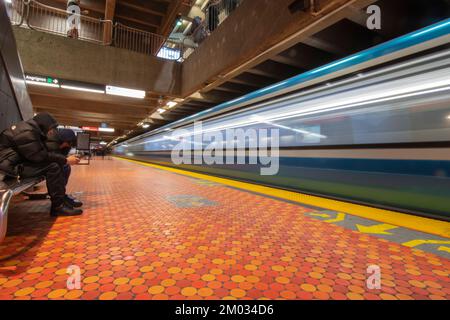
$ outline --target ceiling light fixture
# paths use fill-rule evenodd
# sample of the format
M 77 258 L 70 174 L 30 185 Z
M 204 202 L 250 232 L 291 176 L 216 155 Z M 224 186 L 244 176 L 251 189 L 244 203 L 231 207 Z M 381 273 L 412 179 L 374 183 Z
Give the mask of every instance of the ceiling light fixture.
M 64 89 L 79 91 L 87 92 L 98 93 L 104 94 L 106 92 L 103 90 L 93 89 L 81 87 L 66 85 L 61 85 L 61 88 Z
M 115 132 L 115 129 L 113 128 L 105 128 L 99 127 L 98 130 L 100 132 L 111 132 L 111 133 Z
M 106 94 L 113 95 L 128 97 L 134 98 L 138 98 L 142 99 L 146 97 L 146 92 L 142 90 L 138 90 L 126 88 L 112 86 L 108 85 L 107 87 L 106 85 Z
M 166 104 L 168 108 L 172 108 L 177 105 L 177 102 L 174 101 L 170 101 Z

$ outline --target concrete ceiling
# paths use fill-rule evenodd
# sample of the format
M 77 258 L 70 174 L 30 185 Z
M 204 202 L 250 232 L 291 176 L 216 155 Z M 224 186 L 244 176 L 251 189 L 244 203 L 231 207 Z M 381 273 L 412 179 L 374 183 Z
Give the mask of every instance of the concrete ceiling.
M 438 9 L 447 0 L 429 0 L 437 10 L 426 11 L 427 4 L 420 0 L 358 0 L 359 6 L 351 5 L 346 7 L 335 21 L 324 26 L 311 36 L 267 51 L 262 55 L 255 54 L 256 59 L 242 59 L 241 64 L 231 73 L 224 76 L 217 76 L 207 81 L 201 89 L 188 97 L 177 106 L 168 110 L 158 118 L 152 117 L 153 124 L 151 129 L 201 111 L 298 74 L 420 28 L 439 20 L 449 13 Z M 145 131 L 136 125 L 151 115 L 170 98 L 148 95 L 146 99 L 141 100 L 91 93 L 70 92 L 62 89 L 30 87 L 30 95 L 36 111 L 51 111 L 62 124 L 99 126 L 103 122 L 116 129 L 115 135 L 106 135 L 99 137 L 108 141 L 124 134 L 129 138 Z M 136 23 L 141 27 L 156 28 L 151 30 L 163 30 L 163 21 L 174 4 L 183 1 L 171 1 L 117 0 L 114 12 L 114 20 L 129 24 Z M 371 3 L 377 3 L 383 10 L 383 26 L 381 30 L 369 30 L 366 26 L 367 15 L 364 8 Z M 82 4 L 90 11 L 100 13 L 105 11 L 105 0 L 82 0 Z M 154 17 L 154 26 L 147 25 L 152 21 L 143 16 Z M 67 2 L 64 0 L 52 0 L 58 2 Z
M 267 86 L 368 48 L 421 28 L 446 18 L 450 12 L 448 5 L 448 0 L 430 0 L 426 2 L 421 0 L 381 0 L 377 1 L 363 0 L 348 6 L 339 13 L 340 19 L 309 37 L 280 49 L 276 47 L 258 56 L 255 60 L 245 61 L 229 75 L 217 77 L 205 84 L 203 88 L 186 99 L 184 103 L 175 108 L 168 110 L 167 116 L 171 114 L 177 119 L 183 118 L 199 111 L 207 109 L 215 105 L 231 100 Z M 365 8 L 370 4 L 378 4 L 382 11 L 382 30 L 369 30 L 366 25 L 367 15 Z
M 130 27 L 167 36 L 171 31 L 174 25 L 177 15 L 189 11 L 189 7 L 190 1 L 182 0 L 81 0 L 81 9 L 89 11 L 88 15 L 95 18 L 111 20 L 118 22 Z M 44 4 L 66 10 L 67 0 L 38 0 Z
M 106 123 L 110 127 L 115 129 L 115 134 L 101 133 L 98 134 L 98 138 L 107 141 L 113 140 L 116 137 L 125 134 L 130 130 L 135 128 L 139 122 L 154 112 L 155 106 L 158 102 L 158 98 L 150 95 L 144 99 L 138 99 L 95 93 L 76 91 L 58 88 L 53 88 L 29 85 L 28 89 L 35 112 L 47 111 L 54 115 L 60 124 L 74 126 L 87 126 L 100 127 L 101 123 Z M 159 120 L 152 120 L 158 126 L 166 122 Z

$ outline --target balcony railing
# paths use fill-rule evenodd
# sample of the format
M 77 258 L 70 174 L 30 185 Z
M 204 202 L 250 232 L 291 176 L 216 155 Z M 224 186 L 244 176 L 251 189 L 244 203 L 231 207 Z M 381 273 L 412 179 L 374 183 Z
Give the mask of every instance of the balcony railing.
M 241 4 L 244 0 L 211 0 L 205 9 L 205 23 L 209 31 L 212 32 Z
M 13 0 L 13 1 L 5 3 L 9 17 L 10 17 L 11 23 L 13 25 L 20 25 L 24 22 L 23 21 L 25 6 L 25 1 L 23 0 Z
M 203 10 L 203 17 L 199 16 L 195 17 L 192 22 L 189 28 L 185 33 L 191 41 L 197 45 L 201 43 L 222 23 L 226 20 L 228 16 L 232 14 L 232 12 L 245 0 L 210 0 Z M 187 50 L 187 53 L 194 50 Z
M 112 21 L 108 20 L 102 20 L 89 17 L 48 6 L 40 3 L 34 0 L 28 0 L 26 7 L 26 22 L 29 28 L 34 30 L 66 36 L 100 44 L 111 45 L 111 39 L 105 39 L 104 34 L 107 28 L 112 34 Z
M 114 24 L 109 20 L 103 20 L 94 18 L 45 5 L 35 0 L 12 0 L 7 2 L 8 10 L 12 24 L 40 31 L 78 39 L 104 45 L 109 45 L 148 55 L 152 55 L 160 58 L 179 61 L 183 61 L 193 52 L 200 42 L 198 38 L 199 32 L 206 32 L 205 37 L 227 18 L 229 14 L 240 5 L 243 0 L 212 0 L 205 10 L 206 19 L 195 26 L 194 23 L 190 35 L 181 39 L 169 39 L 159 35 L 126 26 L 119 23 Z

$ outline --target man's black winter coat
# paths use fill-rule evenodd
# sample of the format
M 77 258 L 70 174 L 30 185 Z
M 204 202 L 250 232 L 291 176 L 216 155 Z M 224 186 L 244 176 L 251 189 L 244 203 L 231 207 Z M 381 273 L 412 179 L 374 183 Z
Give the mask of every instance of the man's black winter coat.
M 19 169 L 20 165 L 26 163 L 41 164 L 45 166 L 53 162 L 55 162 L 62 165 L 66 163 L 66 158 L 60 154 L 49 152 L 46 146 L 47 134 L 49 130 L 57 127 L 57 122 L 49 113 L 40 113 L 31 120 L 27 121 L 22 121 L 8 129 L 4 130 L 0 135 L 0 171 L 5 173 L 10 176 L 16 176 L 20 174 Z

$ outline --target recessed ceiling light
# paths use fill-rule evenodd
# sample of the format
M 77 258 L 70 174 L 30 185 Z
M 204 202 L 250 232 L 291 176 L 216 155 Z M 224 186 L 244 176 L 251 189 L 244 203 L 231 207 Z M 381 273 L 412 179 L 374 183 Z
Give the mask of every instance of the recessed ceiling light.
M 171 101 L 170 100 L 167 104 L 168 108 L 171 108 L 177 105 L 177 102 Z
M 99 127 L 98 130 L 100 132 L 115 132 L 115 129 L 113 128 L 105 128 Z

